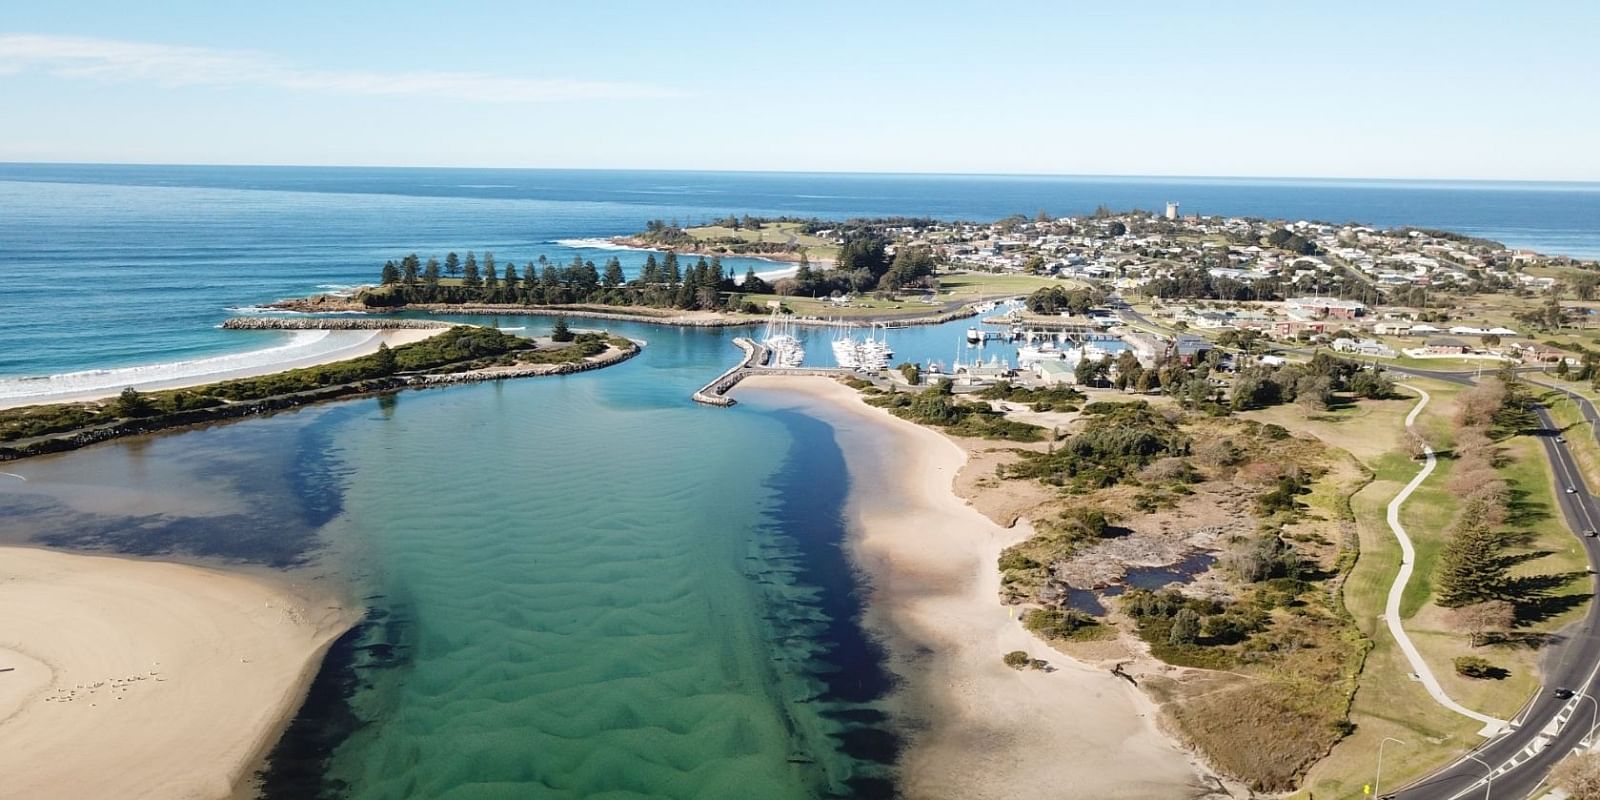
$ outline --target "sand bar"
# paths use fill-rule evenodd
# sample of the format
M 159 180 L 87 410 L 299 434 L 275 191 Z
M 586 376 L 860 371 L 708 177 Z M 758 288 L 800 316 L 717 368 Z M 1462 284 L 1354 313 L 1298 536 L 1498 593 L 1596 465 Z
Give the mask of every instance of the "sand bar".
M 0 377 L 0 409 L 39 404 L 89 401 L 111 398 L 129 386 L 142 391 L 176 389 L 228 380 L 251 377 L 360 357 L 377 351 L 381 343 L 393 347 L 420 341 L 447 329 L 423 329 L 295 331 L 290 343 L 257 350 L 178 362 L 82 372 L 32 379 Z
M 824 378 L 757 376 L 743 381 L 737 393 L 753 401 L 801 410 L 834 426 L 852 479 L 847 517 L 852 529 L 851 554 L 871 585 L 864 623 L 888 645 L 891 667 L 905 682 L 890 702 L 903 719 L 919 727 L 902 757 L 902 789 L 907 797 L 956 799 L 1036 797 L 1178 798 L 1206 796 L 1212 784 L 1194 758 L 1157 727 L 1154 704 L 1124 681 L 1059 654 L 1027 632 L 998 599 L 999 577 L 995 564 L 1000 550 L 1027 535 L 1026 526 L 1008 530 L 993 523 L 952 493 L 952 481 L 967 459 L 964 451 L 947 437 L 862 403 L 855 391 Z M 1056 667 L 1052 672 L 1012 670 L 1001 662 L 1003 653 L 1022 649 Z
M 325 603 L 308 609 L 308 601 L 261 579 L 191 566 L 0 546 L 0 671 L 0 699 L 0 798 L 225 798 L 244 783 L 297 707 L 328 645 L 354 621 L 350 612 Z

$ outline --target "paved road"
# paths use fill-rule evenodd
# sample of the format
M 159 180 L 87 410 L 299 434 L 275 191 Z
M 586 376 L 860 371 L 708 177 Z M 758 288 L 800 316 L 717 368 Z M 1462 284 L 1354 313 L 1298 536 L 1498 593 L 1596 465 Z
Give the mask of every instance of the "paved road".
M 1586 743 L 1596 721 L 1600 721 L 1600 604 L 1593 604 L 1583 622 L 1565 632 L 1571 638 L 1548 657 L 1544 669 L 1546 684 L 1514 718 L 1511 729 L 1489 740 L 1454 763 L 1388 796 L 1406 800 L 1455 800 L 1459 798 L 1528 798 L 1544 793 L 1543 782 L 1554 763 Z M 1566 444 L 1556 437 L 1557 428 L 1544 407 L 1534 409 L 1543 429 L 1539 434 L 1560 490 L 1556 498 L 1564 520 L 1586 551 L 1591 573 L 1600 572 L 1600 540 L 1580 535 L 1585 530 L 1600 530 L 1600 510 Z M 1555 687 L 1569 688 L 1578 694 L 1565 701 L 1553 695 Z M 1600 582 L 1591 577 L 1591 591 L 1600 593 Z M 1451 376 L 1452 382 L 1468 382 L 1464 376 Z M 1598 417 L 1591 406 L 1587 412 L 1591 419 Z M 1397 370 L 1411 375 L 1421 371 Z M 1594 435 L 1592 429 L 1580 435 Z

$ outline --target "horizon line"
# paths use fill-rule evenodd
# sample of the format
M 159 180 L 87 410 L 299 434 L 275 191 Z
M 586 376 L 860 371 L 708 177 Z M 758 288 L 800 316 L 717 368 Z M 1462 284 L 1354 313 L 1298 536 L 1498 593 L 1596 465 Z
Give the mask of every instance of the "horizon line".
M 365 169 L 418 170 L 490 170 L 536 172 L 648 172 L 690 174 L 860 176 L 905 177 L 1084 179 L 1287 181 L 1477 184 L 1542 184 L 1600 189 L 1600 178 L 1588 179 L 1433 177 L 1320 176 L 1312 175 L 1254 175 L 1122 173 L 908 171 L 707 168 L 498 166 L 268 163 L 230 162 L 104 161 L 48 160 L 28 161 L 0 160 L 0 166 L 172 167 L 213 168 L 304 169 L 360 170 Z

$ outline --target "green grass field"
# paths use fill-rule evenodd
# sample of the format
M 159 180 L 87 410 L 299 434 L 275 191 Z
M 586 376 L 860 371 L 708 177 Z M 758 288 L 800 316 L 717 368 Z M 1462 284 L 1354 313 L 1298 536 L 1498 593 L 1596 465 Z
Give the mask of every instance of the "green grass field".
M 698 240 L 705 241 L 724 239 L 736 239 L 753 243 L 773 242 L 804 247 L 807 257 L 813 260 L 833 260 L 838 254 L 838 246 L 822 238 L 802 232 L 800 223 L 790 222 L 763 223 L 758 229 L 742 228 L 736 229 L 720 225 L 696 227 L 685 229 L 685 233 Z

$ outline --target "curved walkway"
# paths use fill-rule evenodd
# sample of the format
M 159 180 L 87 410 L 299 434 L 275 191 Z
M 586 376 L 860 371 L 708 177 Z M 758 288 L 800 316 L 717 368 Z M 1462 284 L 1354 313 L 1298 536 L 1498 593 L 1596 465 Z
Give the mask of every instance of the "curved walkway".
M 1491 735 L 1504 727 L 1506 722 L 1463 707 L 1447 695 L 1407 633 L 1403 629 L 1400 608 L 1403 595 L 1414 570 L 1415 550 L 1400 521 L 1400 511 L 1406 500 L 1435 470 L 1437 463 L 1435 452 L 1414 429 L 1415 420 L 1431 399 L 1428 393 L 1414 386 L 1401 385 L 1420 395 L 1420 399 L 1405 419 L 1406 430 L 1421 442 L 1425 457 L 1425 465 L 1387 506 L 1387 523 L 1401 546 L 1402 558 L 1400 569 L 1389 592 L 1385 609 L 1385 621 L 1390 632 L 1403 651 L 1413 671 L 1436 702 L 1453 712 L 1483 723 L 1482 735 Z

